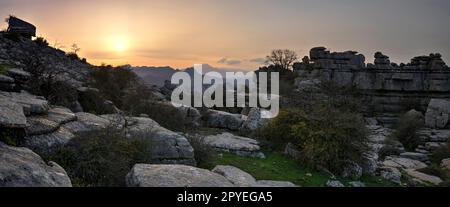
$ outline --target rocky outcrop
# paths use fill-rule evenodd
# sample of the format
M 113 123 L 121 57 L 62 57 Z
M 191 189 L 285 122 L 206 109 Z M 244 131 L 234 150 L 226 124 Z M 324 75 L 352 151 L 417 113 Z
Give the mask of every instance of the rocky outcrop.
M 252 157 L 265 158 L 264 154 L 260 150 L 259 142 L 253 139 L 248 138 L 244 137 L 236 136 L 230 133 L 222 133 L 222 134 L 206 136 L 202 140 L 203 143 L 214 148 L 216 150 L 220 151 L 233 153 L 242 156 L 248 156 Z
M 0 187 L 70 187 L 72 186 L 71 182 L 64 169 L 54 162 L 45 163 L 40 157 L 29 149 L 12 147 L 6 145 L 0 142 Z
M 363 56 L 353 52 L 329 52 L 323 47 L 310 49 L 310 60 L 294 64 L 294 71 L 300 76 L 296 83 L 306 83 L 316 81 L 332 81 L 342 86 L 353 86 L 361 91 L 366 97 L 370 103 L 365 106 L 365 110 L 381 113 L 394 113 L 403 110 L 410 110 L 409 106 L 413 105 L 425 111 L 430 99 L 450 99 L 450 69 L 442 60 L 440 54 L 432 54 L 413 58 L 410 63 L 398 65 L 390 62 L 389 57 L 379 52 L 375 54 L 375 59 L 374 63 L 365 65 Z M 303 88 L 305 84 L 297 84 Z
M 340 181 L 336 180 L 328 180 L 325 185 L 327 186 L 325 187 L 345 187 Z
M 226 112 L 214 110 L 208 110 L 204 116 L 203 117 L 205 120 L 206 126 L 213 128 L 220 128 L 232 130 L 239 130 L 244 122 L 243 118 L 242 120 L 242 115 L 238 114 L 233 114 Z
M 3 101 L 0 98 L 0 128 L 22 128 L 26 127 L 27 121 L 23 111 L 23 107 L 16 103 Z
M 212 171 L 183 165 L 152 165 L 136 164 L 128 174 L 126 178 L 126 183 L 128 187 L 298 187 L 294 184 L 286 181 L 257 180 L 249 174 L 233 166 L 216 166 Z
M 450 171 L 450 158 L 446 158 L 448 159 L 443 159 L 441 162 L 440 167 L 443 169 Z
M 450 101 L 439 99 L 432 99 L 429 104 L 426 112 L 425 119 L 425 124 L 427 127 L 434 128 L 442 129 L 446 127 L 448 123 L 450 116 Z
M 136 164 L 128 174 L 126 177 L 126 185 L 129 187 L 233 187 L 234 185 L 224 177 L 208 170 L 182 165 L 152 165 Z
M 245 130 L 256 130 L 259 128 L 260 128 L 265 125 L 268 121 L 268 119 L 266 119 L 262 118 L 261 113 L 261 109 L 259 108 L 251 108 L 247 116 L 246 115 L 243 124 L 241 128 Z
M 46 114 L 50 107 L 47 101 L 43 97 L 37 96 L 32 95 L 24 91 L 20 92 L 21 93 L 11 92 L 6 92 L 0 91 L 0 102 L 8 103 L 15 103 L 23 107 L 23 111 L 25 115 L 40 114 Z

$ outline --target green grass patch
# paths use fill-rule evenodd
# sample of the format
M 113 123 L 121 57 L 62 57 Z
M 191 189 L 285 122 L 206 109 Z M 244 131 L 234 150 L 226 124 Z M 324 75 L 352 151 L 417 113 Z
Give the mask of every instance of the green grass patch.
M 253 176 L 258 180 L 268 180 L 289 181 L 303 187 L 320 187 L 325 186 L 325 183 L 329 180 L 329 176 L 324 173 L 303 166 L 297 161 L 291 158 L 290 158 L 279 152 L 265 152 L 266 159 L 253 158 L 249 157 L 243 157 L 228 153 L 224 153 L 215 160 L 214 165 L 230 165 L 241 169 L 247 172 Z M 394 186 L 396 185 L 378 177 L 363 176 L 360 180 L 369 187 Z M 352 180 L 347 179 L 337 178 L 345 185 Z

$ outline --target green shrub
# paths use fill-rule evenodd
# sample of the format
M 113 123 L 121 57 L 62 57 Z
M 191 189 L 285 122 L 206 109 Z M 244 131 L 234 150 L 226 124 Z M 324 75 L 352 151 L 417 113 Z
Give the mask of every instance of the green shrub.
M 35 37 L 37 38 L 33 40 L 36 44 L 42 47 L 48 46 L 49 44 L 47 40 L 43 37 Z
M 212 168 L 217 158 L 217 152 L 210 146 L 206 144 L 205 145 L 202 139 L 204 139 L 203 138 L 199 136 L 188 136 L 189 141 L 194 150 L 194 154 L 196 162 L 197 162 L 197 166 L 208 169 Z
M 294 109 L 284 110 L 264 128 L 262 134 L 267 140 L 279 143 L 285 143 L 290 142 L 297 146 L 301 152 L 302 161 L 306 164 L 312 167 L 324 167 L 334 172 L 341 172 L 348 165 L 350 161 L 358 163 L 362 161 L 363 154 L 367 149 L 367 131 L 362 117 L 358 114 L 326 108 L 318 107 L 316 110 L 306 113 L 298 109 Z
M 148 102 L 141 102 L 133 104 L 132 114 L 137 115 L 141 114 L 145 114 L 165 128 L 176 131 L 184 131 L 186 128 L 186 120 L 184 116 L 178 109 L 171 105 L 159 102 L 146 101 Z
M 151 144 L 150 139 L 151 133 L 139 135 L 129 138 L 126 137 L 124 132 L 111 128 L 107 129 L 88 133 L 77 137 L 71 140 L 69 144 L 63 147 L 45 159 L 54 161 L 61 165 L 67 172 L 73 183 L 78 186 L 124 186 L 126 175 L 135 163 L 151 163 Z
M 413 114 L 409 114 L 407 113 L 400 118 L 395 127 L 395 130 L 392 136 L 404 145 L 405 149 L 412 151 L 415 150 L 420 143 L 420 138 L 417 133 L 418 130 L 424 126 L 424 122 L 423 119 Z
M 450 141 L 449 141 L 446 143 L 447 144 L 440 147 L 434 151 L 431 157 L 432 161 L 437 164 L 440 164 L 443 159 L 450 158 Z

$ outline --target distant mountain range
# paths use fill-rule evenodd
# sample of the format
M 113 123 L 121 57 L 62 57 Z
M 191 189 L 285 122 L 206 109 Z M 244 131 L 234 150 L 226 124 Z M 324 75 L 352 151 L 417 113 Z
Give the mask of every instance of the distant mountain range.
M 171 80 L 172 75 L 176 72 L 183 71 L 188 72 L 192 77 L 194 73 L 194 68 L 192 67 L 184 69 L 175 69 L 168 66 L 163 67 L 143 66 L 139 67 L 131 67 L 132 71 L 137 74 L 137 76 L 141 78 L 145 85 L 150 86 L 156 86 L 160 87 L 163 86 L 166 80 Z M 216 68 L 207 64 L 203 64 L 203 68 L 202 69 L 203 73 L 214 71 L 220 73 L 224 78 L 226 73 L 227 72 L 245 72 L 247 71 L 237 69 L 221 68 Z

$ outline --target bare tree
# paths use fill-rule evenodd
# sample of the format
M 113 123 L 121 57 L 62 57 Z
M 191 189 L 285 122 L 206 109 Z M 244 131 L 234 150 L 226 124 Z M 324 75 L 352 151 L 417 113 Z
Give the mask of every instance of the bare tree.
M 77 44 L 73 43 L 75 44 L 72 44 L 71 49 L 74 54 L 76 54 L 82 49 L 80 48 L 79 48 Z
M 293 64 L 298 58 L 296 52 L 291 50 L 286 49 L 282 50 L 283 49 L 276 49 L 278 50 L 273 50 L 270 55 L 266 57 L 266 62 L 269 63 L 273 64 L 277 66 L 280 66 L 282 69 L 289 70 Z

